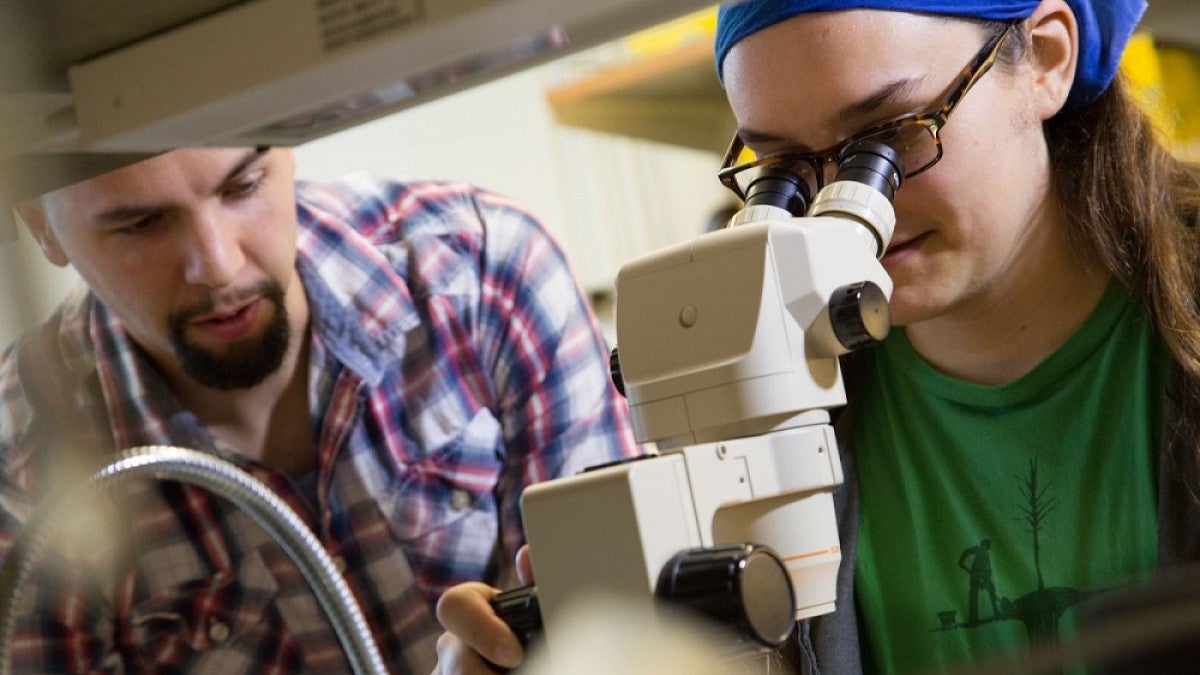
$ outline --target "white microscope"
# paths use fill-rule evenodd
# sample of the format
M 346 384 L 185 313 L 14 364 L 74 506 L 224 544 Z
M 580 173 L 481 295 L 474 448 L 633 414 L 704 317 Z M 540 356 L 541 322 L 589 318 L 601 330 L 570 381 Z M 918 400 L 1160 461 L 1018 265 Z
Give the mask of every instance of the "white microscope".
M 834 611 L 840 547 L 831 491 L 844 480 L 829 411 L 846 403 L 838 356 L 884 339 L 890 327 L 888 301 L 893 286 L 880 262 L 896 222 L 890 201 L 903 173 L 894 149 L 878 143 L 859 143 L 844 152 L 834 181 L 820 190 L 809 209 L 805 183 L 783 167 L 764 169 L 747 191 L 747 203 L 726 228 L 636 259 L 621 269 L 616 282 L 618 352 L 614 349 L 613 374 L 628 399 L 638 442 L 657 444 L 658 453 L 528 487 L 521 499 L 536 585 L 501 594 L 492 604 L 524 641 L 539 633 L 553 662 L 556 618 L 574 601 L 588 596 L 621 594 L 652 605 L 683 604 L 730 626 L 749 643 L 772 648 L 785 642 L 796 620 Z

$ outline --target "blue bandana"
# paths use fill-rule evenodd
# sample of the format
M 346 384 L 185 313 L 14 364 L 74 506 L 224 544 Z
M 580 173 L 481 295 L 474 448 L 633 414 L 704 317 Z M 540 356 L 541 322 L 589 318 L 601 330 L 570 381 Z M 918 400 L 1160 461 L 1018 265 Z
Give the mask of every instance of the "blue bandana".
M 720 78 L 724 58 L 733 45 L 746 36 L 798 14 L 859 8 L 938 14 L 990 20 L 1011 20 L 1028 18 L 1039 4 L 1039 0 L 996 0 L 989 2 L 977 0 L 752 0 L 748 2 L 722 6 L 718 15 L 715 44 L 717 71 Z M 1082 106 L 1094 100 L 1108 87 L 1116 73 L 1123 49 L 1146 8 L 1146 0 L 1067 0 L 1078 23 L 1080 53 L 1074 82 L 1066 104 L 1067 109 Z

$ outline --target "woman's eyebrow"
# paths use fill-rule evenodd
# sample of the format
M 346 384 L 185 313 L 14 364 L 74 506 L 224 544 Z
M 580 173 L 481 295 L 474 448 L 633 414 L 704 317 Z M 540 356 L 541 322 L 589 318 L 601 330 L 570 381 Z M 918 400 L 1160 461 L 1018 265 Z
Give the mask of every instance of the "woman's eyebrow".
M 880 109 L 896 101 L 909 99 L 913 91 L 919 88 L 922 78 L 916 77 L 907 77 L 888 82 L 878 88 L 870 94 L 841 108 L 834 117 L 837 122 L 852 122 L 877 115 Z
M 746 128 L 739 128 L 737 132 L 743 143 L 748 146 L 759 144 L 770 144 L 787 140 L 778 134 Z
M 833 132 L 843 132 L 846 127 L 854 127 L 856 122 L 875 121 L 879 111 L 892 103 L 909 99 L 913 91 L 919 88 L 923 78 L 917 77 L 907 77 L 887 82 L 867 95 L 840 108 L 824 126 Z M 791 141 L 779 134 L 748 128 L 739 128 L 738 135 L 747 146 L 758 145 L 770 145 Z

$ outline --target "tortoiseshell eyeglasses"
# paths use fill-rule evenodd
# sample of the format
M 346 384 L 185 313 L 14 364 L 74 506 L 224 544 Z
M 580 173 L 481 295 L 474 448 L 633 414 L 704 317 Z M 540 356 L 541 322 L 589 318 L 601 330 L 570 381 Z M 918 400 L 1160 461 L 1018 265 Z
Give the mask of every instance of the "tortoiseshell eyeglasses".
M 964 69 L 941 100 L 925 111 L 901 116 L 876 125 L 825 150 L 812 153 L 757 156 L 745 146 L 739 135 L 735 134 L 718 174 L 719 180 L 742 200 L 746 200 L 746 190 L 763 168 L 783 165 L 807 181 L 811 197 L 824 186 L 827 166 L 835 165 L 844 149 L 855 142 L 869 140 L 887 144 L 898 152 L 905 168 L 904 179 L 914 176 L 932 167 L 942 156 L 940 131 L 955 108 L 966 94 L 993 65 L 1003 41 L 1020 22 L 1013 22 L 986 42 L 980 51 Z M 753 155 L 750 160 L 735 164 L 745 154 Z

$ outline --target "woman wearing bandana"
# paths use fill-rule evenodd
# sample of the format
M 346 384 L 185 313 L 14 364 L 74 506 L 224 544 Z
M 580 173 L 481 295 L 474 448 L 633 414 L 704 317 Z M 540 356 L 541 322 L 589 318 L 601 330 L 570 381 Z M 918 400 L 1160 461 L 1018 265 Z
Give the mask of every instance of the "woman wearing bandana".
M 778 0 L 730 5 L 719 11 L 715 63 L 739 126 L 721 176 L 735 193 L 757 166 L 785 164 L 808 178 L 813 194 L 832 174 L 833 161 L 848 143 L 868 137 L 895 146 L 905 163 L 905 178 L 895 197 L 896 231 L 882 263 L 896 284 L 890 306 L 895 327 L 884 344 L 844 359 L 849 403 L 836 420 L 847 481 L 837 494 L 843 553 L 836 612 L 801 623 L 794 636 L 801 672 L 930 672 L 1024 655 L 1042 645 L 1069 642 L 1078 634 L 1083 607 L 1107 594 L 1156 578 L 1200 558 L 1200 505 L 1196 466 L 1200 441 L 1200 234 L 1197 230 L 1200 172 L 1172 157 L 1116 73 L 1121 54 L 1146 5 L 1140 0 L 955 1 L 951 0 Z M 443 639 L 442 660 L 472 666 L 465 644 L 499 659 L 509 636 L 458 628 L 494 625 L 465 619 L 486 589 L 451 590 L 443 623 L 460 636 Z

